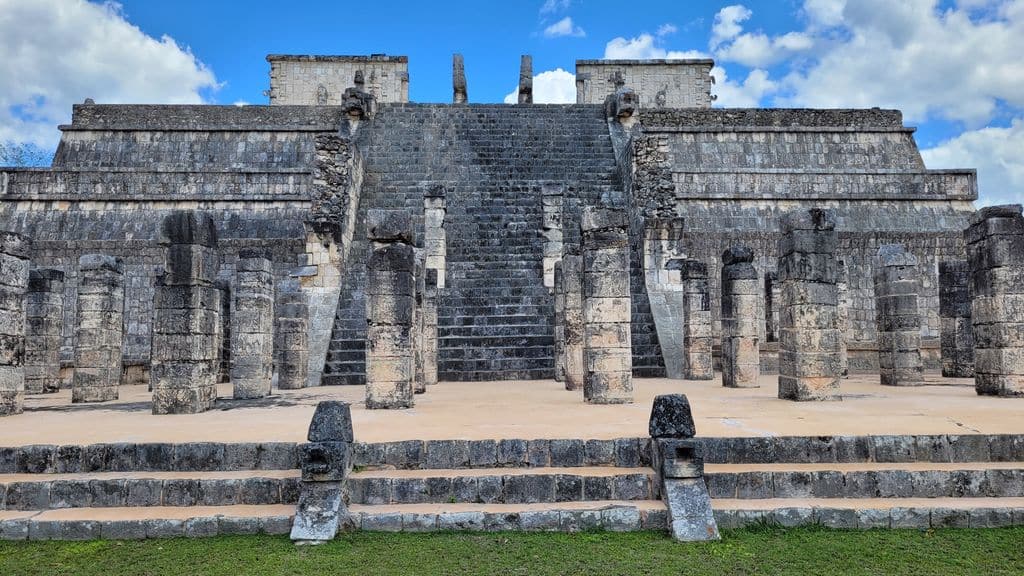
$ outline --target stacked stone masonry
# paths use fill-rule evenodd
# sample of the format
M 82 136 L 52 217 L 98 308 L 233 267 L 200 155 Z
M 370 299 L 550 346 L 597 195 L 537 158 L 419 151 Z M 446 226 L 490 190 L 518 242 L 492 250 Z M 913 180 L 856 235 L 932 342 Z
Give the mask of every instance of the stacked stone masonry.
M 801 401 L 824 400 L 840 400 L 841 350 L 837 308 L 837 271 L 835 255 L 837 244 L 834 212 L 820 209 L 806 211 L 795 211 L 782 218 L 783 235 L 779 241 L 778 279 L 781 285 L 780 333 L 778 393 L 780 398 Z
M 408 102 L 408 57 L 379 55 L 368 56 L 307 56 L 271 55 L 266 58 L 270 65 L 270 103 L 274 105 L 340 105 L 345 90 L 353 86 L 357 74 L 361 75 L 366 90 L 379 102 Z
M 61 388 L 60 366 L 61 331 L 64 312 L 64 272 L 54 269 L 35 269 L 30 271 L 25 308 L 26 315 L 25 352 L 25 386 L 27 394 L 36 394 L 56 392 Z
M 885 245 L 879 248 L 874 275 L 879 358 L 881 385 L 910 386 L 924 384 L 921 354 L 920 316 L 918 310 L 918 294 L 920 283 L 917 258 L 898 245 Z
M 709 74 L 714 62 L 704 59 L 685 60 L 576 60 L 577 104 L 603 104 L 608 96 L 615 93 L 622 86 L 629 87 L 638 95 L 640 108 L 671 108 L 710 107 L 712 103 L 711 87 L 714 81 Z
M 631 335 L 630 324 L 631 309 L 630 286 L 630 258 L 628 238 L 628 225 L 625 211 L 605 208 L 586 207 L 582 217 L 582 271 L 584 338 L 584 397 L 587 402 L 595 404 L 631 403 L 633 399 Z
M 308 386 L 309 345 L 308 329 L 309 321 L 309 307 L 306 294 L 286 283 L 277 290 L 277 337 L 279 353 L 277 367 L 277 384 L 280 389 L 300 389 Z
M 237 399 L 260 398 L 270 395 L 273 371 L 274 286 L 272 264 L 264 252 L 250 249 L 241 251 L 237 262 L 231 311 L 230 349 L 230 380 L 233 386 L 233 397 Z
M 14 232 L 0 232 L 0 323 L 0 341 L 3 345 L 0 349 L 0 416 L 18 414 L 22 413 L 24 408 L 25 382 L 24 356 L 25 352 L 25 323 L 26 319 L 25 296 L 28 289 L 31 263 L 29 259 L 31 240 Z
M 1024 396 L 1024 284 L 1024 218 L 1021 205 L 984 207 L 972 218 L 970 227 L 964 232 L 971 270 L 972 310 L 976 391 L 981 395 Z
M 712 353 L 712 320 L 707 266 L 703 261 L 689 259 L 671 260 L 668 268 L 679 270 L 681 278 L 683 295 L 682 310 L 683 378 L 693 380 L 713 380 L 714 372 Z
M 72 403 L 102 402 L 118 399 L 122 373 L 124 282 L 124 265 L 122 260 L 116 257 L 100 254 L 83 255 L 78 262 L 79 279 L 77 289 L 77 333 L 74 358 L 75 367 L 72 386 Z
M 752 263 L 754 254 L 748 247 L 736 246 L 723 253 L 722 282 L 722 345 L 722 381 L 724 386 L 740 388 L 758 386 L 760 366 L 759 335 L 761 331 L 758 325 L 761 294 L 757 272 Z
M 565 252 L 561 262 L 564 300 L 563 321 L 564 362 L 563 371 L 565 390 L 583 390 L 585 378 L 584 347 L 584 339 L 585 333 L 582 262 L 577 246 L 572 249 Z
M 942 373 L 944 377 L 974 378 L 974 352 L 973 329 L 971 318 L 971 275 L 969 262 L 962 260 L 939 262 L 939 287 L 941 326 L 941 347 Z
M 215 285 L 219 262 L 217 233 L 213 220 L 204 213 L 181 211 L 166 216 L 161 224 L 160 241 L 167 249 L 165 272 L 158 284 L 155 299 L 153 349 L 151 376 L 154 414 L 185 414 L 203 412 L 212 409 L 216 400 L 222 338 L 222 331 L 220 314 L 222 295 Z

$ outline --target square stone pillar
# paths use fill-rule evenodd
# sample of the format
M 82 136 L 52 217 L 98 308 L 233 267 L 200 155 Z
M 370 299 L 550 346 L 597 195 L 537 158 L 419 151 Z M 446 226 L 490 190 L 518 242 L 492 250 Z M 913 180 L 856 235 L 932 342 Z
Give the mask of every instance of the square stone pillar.
M 120 258 L 101 254 L 89 254 L 79 257 L 79 275 L 77 291 L 77 328 L 74 351 L 74 369 L 72 389 L 72 403 L 104 402 L 117 399 L 122 370 L 124 285 L 124 264 Z
M 438 383 L 438 379 L 438 283 L 438 270 L 426 267 L 425 272 L 422 312 L 423 316 L 423 380 L 427 387 Z
M 582 216 L 583 276 L 584 357 L 585 361 L 584 396 L 586 402 L 596 404 L 632 403 L 633 399 L 632 372 L 630 268 L 627 215 L 624 211 L 589 206 L 585 208 Z
M 582 390 L 584 386 L 585 374 L 584 351 L 584 324 L 582 278 L 582 259 L 577 248 L 573 247 L 565 251 L 561 262 L 564 298 L 564 383 L 566 390 Z
M 958 261 L 939 262 L 939 286 L 940 338 L 942 370 L 943 377 L 974 378 L 974 343 L 971 313 L 970 267 L 968 261 Z
M 61 330 L 63 325 L 65 276 L 62 270 L 46 268 L 30 270 L 26 300 L 25 367 L 25 393 L 34 394 L 58 392 L 61 384 L 60 371 L 60 362 Z
M 190 211 L 177 211 L 165 217 L 160 228 L 160 244 L 167 246 L 165 273 L 156 288 L 151 376 L 154 414 L 186 414 L 203 412 L 212 409 L 216 400 L 222 330 L 220 326 L 221 292 L 215 285 L 219 264 L 215 223 L 208 215 Z
M 554 265 L 553 295 L 554 299 L 554 337 L 555 381 L 564 382 L 565 378 L 565 299 L 563 270 L 561 261 L 556 261 Z
M 366 406 L 370 409 L 392 409 L 411 408 L 414 403 L 414 358 L 413 327 L 415 300 L 415 280 L 414 276 L 415 256 L 412 241 L 412 221 L 408 210 L 370 210 L 367 215 L 368 238 L 371 244 L 371 252 L 367 266 L 367 313 L 368 327 L 366 347 Z
M 920 352 L 921 338 L 921 320 L 918 304 L 918 294 L 920 287 L 920 278 L 917 257 L 906 251 L 902 245 L 890 244 L 879 247 L 874 266 L 874 287 L 876 310 L 877 342 L 881 381 L 881 385 L 902 386 L 923 385 L 923 365 Z
M 682 319 L 683 323 L 682 335 L 683 349 L 683 378 L 691 380 L 709 380 L 714 378 L 712 350 L 712 320 L 707 267 L 705 263 L 698 260 L 688 259 L 672 259 L 665 268 L 680 271 L 683 293 Z
M 278 342 L 280 348 L 278 356 L 278 389 L 304 389 L 309 383 L 308 375 L 309 363 L 309 307 L 306 294 L 294 286 L 292 290 L 280 292 L 277 297 L 278 308 L 277 312 Z
M 425 288 L 425 269 L 422 251 L 414 248 L 415 259 L 413 280 L 415 284 L 413 314 L 413 345 L 414 375 L 413 386 L 415 394 L 421 394 L 426 392 L 425 370 L 423 349 L 424 345 L 424 331 L 423 300 Z
M 1024 396 L 1024 221 L 1021 204 L 985 207 L 974 215 L 965 236 L 971 271 L 973 337 L 974 341 L 975 385 L 978 395 Z
M 841 356 L 841 335 L 838 325 L 838 271 L 835 253 L 838 242 L 834 214 L 831 210 L 813 209 L 785 214 L 781 220 L 782 235 L 778 248 L 778 281 L 780 285 L 779 398 L 800 401 L 825 400 L 840 400 Z
M 0 235 L 0 345 L 0 416 L 19 414 L 23 412 L 25 389 L 24 357 L 25 353 L 25 296 L 28 288 L 30 263 L 29 257 L 31 244 L 30 238 L 14 233 L 3 231 Z
M 239 253 L 236 269 L 231 312 L 230 339 L 231 343 L 230 356 L 231 362 L 230 377 L 233 387 L 233 397 L 237 399 L 261 398 L 271 394 L 273 367 L 274 282 L 272 264 L 265 250 L 243 249 Z
M 759 387 L 758 378 L 760 374 L 759 328 L 759 305 L 761 294 L 757 271 L 753 264 L 753 250 L 744 246 L 734 246 L 725 251 L 722 257 L 723 265 L 721 273 L 721 295 L 722 380 L 723 386 L 736 388 Z

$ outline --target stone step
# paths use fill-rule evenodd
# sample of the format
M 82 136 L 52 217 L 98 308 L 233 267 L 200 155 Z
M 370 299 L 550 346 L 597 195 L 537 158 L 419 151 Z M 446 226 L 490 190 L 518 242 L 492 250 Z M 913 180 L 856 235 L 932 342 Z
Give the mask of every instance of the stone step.
M 459 366 L 459 370 L 446 372 L 439 371 L 439 379 L 446 381 L 470 381 L 477 382 L 519 380 L 537 380 L 550 379 L 554 377 L 554 368 L 521 369 L 505 368 L 497 370 L 466 370 Z
M 664 529 L 667 525 L 667 510 L 660 500 L 642 501 L 589 501 L 537 504 L 496 504 L 462 503 L 373 505 L 354 504 L 349 508 L 358 527 L 364 530 L 417 532 L 441 530 L 508 531 L 558 531 L 573 532 L 584 530 L 632 531 L 650 529 Z
M 0 511 L 0 540 L 121 540 L 151 538 L 204 537 L 223 535 L 262 534 L 282 535 L 290 532 L 295 510 L 295 505 L 239 505 L 213 507 L 199 506 L 184 508 L 177 507 L 117 508 L 82 508 L 35 511 Z
M 509 337 L 528 336 L 526 337 L 553 336 L 554 328 L 549 323 L 525 323 L 519 324 L 468 326 L 438 326 L 438 337 L 447 339 L 452 338 Z
M 907 498 L 839 499 L 795 498 L 750 500 L 740 499 L 712 499 L 712 505 L 719 528 L 736 528 L 755 524 L 770 523 L 788 527 L 814 524 L 833 528 L 852 529 L 893 528 L 924 529 L 948 527 L 990 528 L 1024 524 L 1024 498 Z
M 223 506 L 240 505 L 296 504 L 298 497 L 299 475 L 297 470 L 274 471 L 164 472 L 120 472 L 61 474 L 0 474 L 0 510 L 42 510 L 72 508 Z
M 325 372 L 321 378 L 321 385 L 326 386 L 353 385 L 365 385 L 365 373 L 360 373 L 334 374 Z
M 646 468 L 575 467 L 571 468 L 432 470 L 400 470 L 355 472 L 349 479 L 348 485 L 352 503 L 364 504 L 446 503 L 532 503 L 578 501 L 618 500 L 629 501 L 654 499 L 658 497 L 654 471 Z

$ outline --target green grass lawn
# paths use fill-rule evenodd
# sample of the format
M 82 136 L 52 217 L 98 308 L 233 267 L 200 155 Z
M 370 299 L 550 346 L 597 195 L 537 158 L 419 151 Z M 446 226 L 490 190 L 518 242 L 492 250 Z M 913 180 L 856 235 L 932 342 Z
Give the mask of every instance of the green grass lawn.
M 710 574 L 918 574 L 941 575 L 968 574 L 1024 574 L 1024 528 L 921 531 L 835 531 L 821 528 L 781 529 L 766 528 L 725 531 L 721 543 L 677 544 L 661 533 L 455 533 L 409 534 L 355 533 L 318 547 L 294 547 L 286 537 L 246 536 L 186 540 L 0 543 L 0 575 L 189 575 L 310 574 L 315 576 L 341 574 L 413 576 L 423 574 L 627 574 Z

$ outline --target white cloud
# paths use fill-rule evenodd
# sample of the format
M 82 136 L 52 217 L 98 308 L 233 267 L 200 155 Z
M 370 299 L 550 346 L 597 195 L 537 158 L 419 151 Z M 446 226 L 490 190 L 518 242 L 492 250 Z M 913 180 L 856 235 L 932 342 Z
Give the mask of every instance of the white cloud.
M 542 72 L 533 77 L 533 102 L 540 104 L 560 104 L 576 102 L 576 94 L 575 75 L 561 68 Z M 504 102 L 508 104 L 514 104 L 518 102 L 518 88 L 504 97 Z
M 677 32 L 678 28 L 674 24 L 670 23 L 665 23 L 660 26 L 657 30 L 656 35 L 660 37 L 673 34 Z
M 53 147 L 60 136 L 55 126 L 70 119 L 71 105 L 91 96 L 97 103 L 162 103 L 183 104 L 203 102 L 202 91 L 217 89 L 215 74 L 186 49 L 181 47 L 170 37 L 152 38 L 125 20 L 118 4 L 112 3 L 96 4 L 80 0 L 0 0 L 0 78 L 4 79 L 0 84 L 0 139 L 34 143 L 46 147 Z
M 571 17 L 567 16 L 557 22 L 546 27 L 543 32 L 543 36 L 547 38 L 568 37 L 566 36 L 577 37 L 583 37 L 586 35 L 584 30 L 574 24 Z
M 713 21 L 710 45 L 712 49 L 716 48 L 721 43 L 735 38 L 742 30 L 741 22 L 745 21 L 751 17 L 752 13 L 749 9 L 742 5 L 731 5 L 723 8 L 717 13 Z
M 743 108 L 760 106 L 763 99 L 778 90 L 778 84 L 770 79 L 766 71 L 759 69 L 752 70 L 741 84 L 728 79 L 725 69 L 717 66 L 712 69 L 711 74 L 715 79 L 715 85 L 711 90 L 717 96 L 716 105 L 722 107 L 732 107 Z
M 972 167 L 978 170 L 979 196 L 979 205 L 1010 203 L 1024 203 L 1024 157 L 1021 153 L 1024 148 L 1024 119 L 1016 118 L 1009 127 L 990 127 L 969 131 L 929 149 L 922 150 L 922 156 L 928 168 L 957 168 Z
M 846 4 L 846 0 L 805 0 L 802 11 L 809 20 L 812 26 L 821 26 L 825 27 L 834 26 L 842 23 L 843 17 L 843 10 Z
M 571 0 L 546 0 L 540 8 L 540 14 L 548 14 L 568 9 L 571 3 Z
M 707 54 L 696 50 L 680 51 L 669 51 L 659 46 L 655 37 L 647 33 L 643 33 L 638 36 L 630 39 L 619 37 L 613 39 L 606 44 L 604 56 L 605 59 L 674 59 L 709 58 Z
M 814 42 L 812 38 L 806 34 L 798 32 L 792 32 L 779 36 L 771 38 L 761 32 L 737 35 L 730 43 L 721 45 L 715 53 L 716 58 L 720 61 L 728 61 L 735 62 L 748 67 L 764 67 L 773 65 L 796 53 L 805 51 L 811 48 Z

